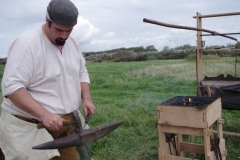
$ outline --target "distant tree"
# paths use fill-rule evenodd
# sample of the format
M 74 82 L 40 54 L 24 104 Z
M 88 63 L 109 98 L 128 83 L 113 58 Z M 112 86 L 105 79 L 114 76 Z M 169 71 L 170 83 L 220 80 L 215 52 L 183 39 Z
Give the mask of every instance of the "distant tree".
M 226 46 L 227 48 L 234 47 L 235 47 L 235 45 L 230 43 L 229 42 Z
M 169 46 L 164 46 L 163 49 L 163 51 L 169 51 Z
M 237 42 L 235 45 L 236 48 L 240 48 L 240 42 Z
M 140 47 L 131 47 L 128 49 L 138 53 L 140 52 L 144 52 L 145 50 L 146 49 L 142 46 L 138 46 Z
M 148 51 L 157 51 L 157 49 L 153 46 L 155 45 L 151 45 L 147 46 L 145 50 Z

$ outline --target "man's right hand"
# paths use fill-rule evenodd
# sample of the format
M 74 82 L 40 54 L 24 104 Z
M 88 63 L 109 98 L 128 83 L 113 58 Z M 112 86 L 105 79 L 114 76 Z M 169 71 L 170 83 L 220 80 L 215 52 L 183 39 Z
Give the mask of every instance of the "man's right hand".
M 50 130 L 58 130 L 62 128 L 63 126 L 63 120 L 59 115 L 51 113 L 47 109 L 42 106 L 32 98 L 30 94 L 27 92 L 25 88 L 21 88 L 19 89 L 7 97 L 8 98 L 18 107 L 28 113 L 39 119 L 41 121 L 42 121 L 44 126 Z
M 43 117 L 39 117 L 40 121 L 42 121 L 42 122 L 45 127 L 46 128 L 53 131 L 59 130 L 63 127 L 63 123 L 64 119 L 60 118 L 62 117 L 56 114 L 51 113 L 47 111 L 49 113 L 44 114 Z

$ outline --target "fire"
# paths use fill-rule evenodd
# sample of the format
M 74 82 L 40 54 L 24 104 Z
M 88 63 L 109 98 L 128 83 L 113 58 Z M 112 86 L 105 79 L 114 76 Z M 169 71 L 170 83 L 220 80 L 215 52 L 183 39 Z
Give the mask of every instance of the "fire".
M 192 99 L 190 97 L 188 101 L 190 102 L 188 103 L 192 103 Z
M 192 99 L 190 98 L 184 100 L 184 105 L 189 105 L 187 104 L 192 103 Z

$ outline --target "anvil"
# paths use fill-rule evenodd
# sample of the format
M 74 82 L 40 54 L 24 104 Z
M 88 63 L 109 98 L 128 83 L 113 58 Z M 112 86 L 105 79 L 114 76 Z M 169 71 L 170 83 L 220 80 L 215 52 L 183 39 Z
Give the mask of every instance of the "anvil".
M 74 146 L 79 146 L 86 143 L 96 141 L 101 138 L 108 134 L 120 126 L 123 122 L 121 121 L 119 122 L 118 122 L 102 126 L 92 129 L 86 129 L 79 133 L 75 133 L 72 135 L 65 137 L 61 138 L 48 142 L 32 147 L 34 149 L 55 149 L 66 148 Z
M 77 112 L 73 112 L 72 114 L 74 126 L 75 126 L 75 133 L 69 136 L 61 138 L 48 142 L 32 147 L 32 149 L 42 149 L 40 150 L 49 149 L 55 149 L 66 148 L 74 146 L 76 146 L 79 151 L 81 147 L 81 145 L 91 142 L 96 141 L 101 138 L 105 136 L 113 131 L 120 126 L 123 122 L 123 121 L 118 122 L 101 126 L 96 128 L 91 129 L 87 129 L 83 130 L 82 128 L 81 121 Z

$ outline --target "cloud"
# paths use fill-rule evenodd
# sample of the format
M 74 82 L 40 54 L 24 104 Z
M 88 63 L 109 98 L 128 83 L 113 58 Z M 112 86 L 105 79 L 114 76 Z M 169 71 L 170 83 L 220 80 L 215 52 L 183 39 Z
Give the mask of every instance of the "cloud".
M 103 34 L 103 38 L 107 39 L 111 39 L 115 36 L 115 32 L 110 32 L 106 33 L 104 36 Z
M 82 51 L 100 51 L 123 47 L 130 47 L 154 45 L 159 51 L 165 46 L 175 47 L 186 44 L 196 45 L 196 31 L 190 31 L 182 29 L 175 29 L 151 24 L 143 22 L 143 18 L 146 18 L 166 23 L 196 27 L 196 21 L 193 17 L 199 11 L 202 15 L 235 12 L 239 12 L 240 3 L 236 3 L 236 0 L 230 0 L 226 1 L 222 0 L 206 0 L 198 1 L 186 0 L 182 1 L 176 0 L 129 0 L 72 0 L 79 10 L 79 16 L 78 23 L 75 27 L 72 34 L 74 34 L 80 44 Z M 28 30 L 34 27 L 42 25 L 45 21 L 45 16 L 46 8 L 50 0 L 33 0 L 29 1 L 25 0 L 1 0 L 0 11 L 0 35 L 7 35 L 7 37 L 0 36 L 0 55 L 6 55 L 8 46 L 15 38 L 23 32 Z M 203 28 L 223 33 L 239 32 L 240 19 L 239 16 L 232 16 L 208 18 L 202 19 L 202 24 Z M 213 37 L 205 36 L 206 45 L 219 44 L 236 43 L 235 41 L 217 36 Z M 240 35 L 231 35 L 237 38 L 240 40 Z
M 99 29 L 93 25 L 86 19 L 82 18 L 84 17 L 79 16 L 78 18 L 78 22 L 76 26 L 75 26 L 73 31 L 72 33 L 76 38 L 80 44 L 90 43 L 94 37 L 94 36 L 98 35 L 99 31 Z

